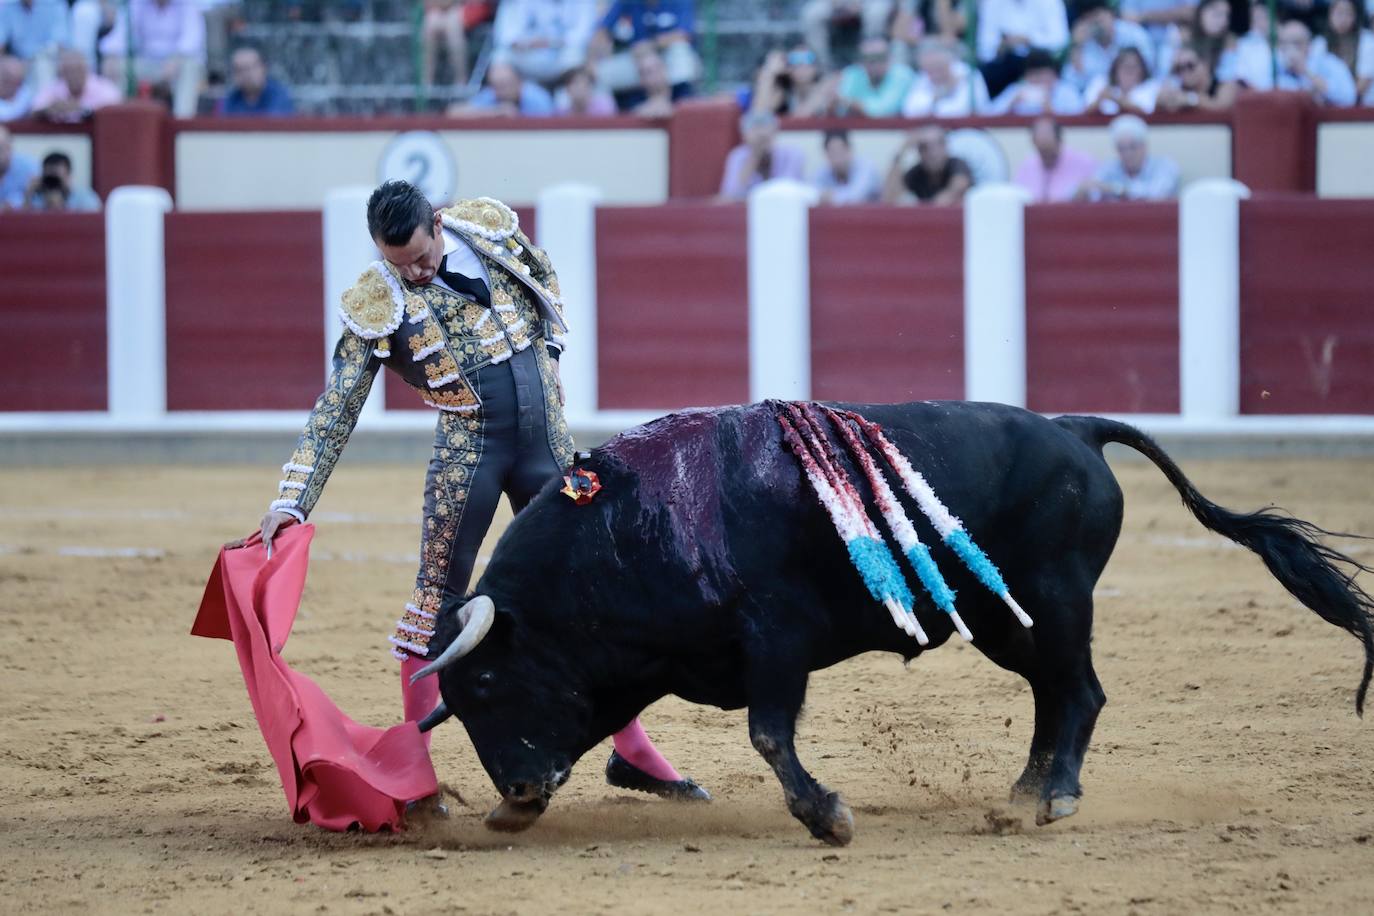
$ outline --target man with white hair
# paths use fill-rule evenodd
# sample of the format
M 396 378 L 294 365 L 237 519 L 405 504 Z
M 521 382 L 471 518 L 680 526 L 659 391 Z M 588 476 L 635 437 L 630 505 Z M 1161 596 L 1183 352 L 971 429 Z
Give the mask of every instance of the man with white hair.
M 902 105 L 902 115 L 909 118 L 926 117 L 964 117 L 983 113 L 990 104 L 987 86 L 980 72 L 958 59 L 955 48 L 949 41 L 942 39 L 928 39 L 920 44 L 917 53 L 918 70 Z
M 35 114 L 52 121 L 64 123 L 78 123 L 100 108 L 121 102 L 124 95 L 113 82 L 90 72 L 86 57 L 78 50 L 69 47 L 59 53 L 57 78 L 40 89 L 34 98 L 33 107 Z
M 1167 200 L 1177 197 L 1180 179 L 1178 167 L 1173 161 L 1163 157 L 1149 155 L 1147 142 L 1148 130 L 1146 123 L 1136 115 L 1122 115 L 1111 122 L 1110 133 L 1118 157 L 1103 164 L 1092 179 L 1083 183 L 1075 197 L 1079 200 Z

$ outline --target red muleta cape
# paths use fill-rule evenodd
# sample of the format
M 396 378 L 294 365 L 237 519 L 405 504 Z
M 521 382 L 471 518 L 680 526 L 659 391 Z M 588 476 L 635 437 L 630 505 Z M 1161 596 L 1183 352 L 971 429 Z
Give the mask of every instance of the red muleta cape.
M 412 721 L 383 730 L 359 725 L 344 715 L 312 680 L 290 668 L 280 655 L 297 613 L 305 580 L 314 525 L 300 524 L 281 530 L 273 541 L 273 557 L 268 561 L 259 533 L 243 548 L 221 550 L 191 631 L 192 635 L 233 640 L 256 719 L 278 770 L 295 821 L 333 830 L 360 829 L 374 831 L 403 827 L 406 802 L 437 793 L 437 780 L 422 736 Z

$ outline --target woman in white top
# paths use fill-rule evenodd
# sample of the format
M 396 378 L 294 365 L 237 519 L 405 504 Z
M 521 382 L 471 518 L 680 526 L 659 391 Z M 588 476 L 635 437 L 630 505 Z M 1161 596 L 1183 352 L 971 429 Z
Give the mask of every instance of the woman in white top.
M 903 117 L 964 117 L 981 113 L 987 108 L 989 101 L 988 89 L 981 73 L 956 58 L 956 52 L 948 41 L 931 38 L 919 44 L 917 58 L 919 70 L 902 105 Z
M 1087 86 L 1084 96 L 1088 103 L 1087 110 L 1110 116 L 1126 113 L 1145 115 L 1154 112 L 1160 82 L 1151 78 L 1148 68 L 1142 54 L 1135 48 L 1129 47 L 1121 50 L 1114 60 L 1107 75 L 1095 77 Z
M 1359 19 L 1359 10 L 1354 0 L 1332 0 L 1328 13 L 1326 28 L 1323 35 L 1314 38 L 1311 44 L 1311 54 L 1316 57 L 1327 51 L 1343 61 L 1355 77 L 1358 97 L 1363 98 L 1374 83 L 1374 34 L 1368 28 L 1362 28 Z

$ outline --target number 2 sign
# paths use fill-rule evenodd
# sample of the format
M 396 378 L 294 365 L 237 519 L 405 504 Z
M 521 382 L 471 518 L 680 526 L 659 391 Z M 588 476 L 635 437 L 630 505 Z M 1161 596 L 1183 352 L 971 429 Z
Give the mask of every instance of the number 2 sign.
M 456 190 L 457 168 L 452 152 L 439 135 L 431 131 L 410 131 L 397 134 L 386 146 L 379 161 L 378 172 L 380 182 L 401 179 L 408 181 L 417 187 L 431 203 L 437 206 L 451 203 Z

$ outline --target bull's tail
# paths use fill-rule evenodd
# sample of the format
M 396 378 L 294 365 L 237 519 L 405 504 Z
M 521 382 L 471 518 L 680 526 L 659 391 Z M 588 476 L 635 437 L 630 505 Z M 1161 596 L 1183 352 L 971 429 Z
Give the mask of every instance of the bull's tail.
M 1204 498 L 1175 463 L 1152 438 L 1126 424 L 1094 417 L 1061 417 L 1055 422 L 1097 449 L 1109 441 L 1125 445 L 1148 457 L 1177 489 L 1185 505 L 1203 526 L 1257 553 L 1274 577 L 1301 603 L 1327 621 L 1350 632 L 1364 643 L 1365 665 L 1356 696 L 1356 712 L 1361 715 L 1374 670 L 1374 601 L 1355 580 L 1357 574 L 1374 570 L 1319 541 L 1322 536 L 1356 537 L 1327 531 L 1311 523 L 1268 507 L 1252 513 L 1234 513 Z

